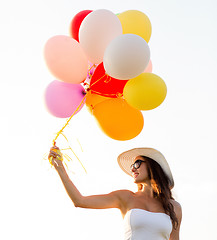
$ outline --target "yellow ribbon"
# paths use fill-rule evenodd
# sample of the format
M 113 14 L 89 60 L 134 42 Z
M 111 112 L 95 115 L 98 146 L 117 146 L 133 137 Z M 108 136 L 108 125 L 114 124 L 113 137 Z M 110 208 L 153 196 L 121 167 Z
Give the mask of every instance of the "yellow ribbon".
M 85 101 L 87 96 L 87 92 L 90 91 L 90 90 L 94 93 L 99 95 L 103 95 L 109 97 L 114 97 L 114 96 L 118 97 L 122 97 L 122 94 L 119 93 L 115 94 L 101 94 L 98 92 L 91 90 L 91 89 L 91 85 L 92 86 L 101 80 L 106 76 L 107 76 L 105 82 L 109 82 L 111 78 L 106 72 L 105 75 L 104 75 L 96 81 L 90 85 L 86 83 L 83 84 L 86 85 L 87 85 L 86 92 L 85 96 L 84 96 L 79 105 L 73 113 L 67 120 L 63 127 L 58 131 L 54 139 L 53 140 L 53 146 L 56 146 L 56 142 L 59 136 L 62 135 L 66 140 L 69 143 L 68 139 L 66 137 L 63 133 L 63 131 L 69 123 L 74 115 L 78 112 L 80 108 Z M 59 158 L 59 160 L 63 161 L 63 155 L 68 161 L 72 161 L 72 160 L 67 154 L 61 154 L 60 150 L 58 150 L 56 149 L 58 154 L 62 157 Z M 71 150 L 81 165 L 85 171 L 86 172 L 87 172 L 84 166 L 78 157 L 75 153 L 70 146 L 68 148 L 66 148 Z M 52 156 L 49 160 L 49 161 L 52 166 Z M 88 70 L 90 71 L 96 65 L 94 65 Z M 92 76 L 89 72 L 89 74 L 90 80 Z M 66 149 L 62 149 L 62 150 L 66 150 Z M 66 165 L 66 166 L 68 165 L 64 162 Z

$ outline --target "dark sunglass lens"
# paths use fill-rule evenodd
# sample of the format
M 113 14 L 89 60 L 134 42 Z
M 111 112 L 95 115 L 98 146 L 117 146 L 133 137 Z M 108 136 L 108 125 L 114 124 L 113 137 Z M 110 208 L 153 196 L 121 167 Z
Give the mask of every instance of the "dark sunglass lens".
M 137 160 L 135 163 L 130 166 L 130 168 L 131 172 L 133 168 L 136 169 L 137 169 L 142 165 L 140 164 L 145 161 L 140 160 Z
M 141 163 L 141 161 L 136 161 L 134 164 L 134 168 L 137 169 L 140 167 Z

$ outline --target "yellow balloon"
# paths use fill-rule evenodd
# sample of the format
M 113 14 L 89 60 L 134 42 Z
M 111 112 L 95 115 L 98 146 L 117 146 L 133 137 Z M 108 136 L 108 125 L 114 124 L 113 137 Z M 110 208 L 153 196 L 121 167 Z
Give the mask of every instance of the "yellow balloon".
M 93 114 L 98 122 L 98 123 L 105 134 L 111 138 L 117 140 L 129 140 L 137 136 L 143 129 L 144 121 L 142 113 L 138 110 L 130 106 L 124 99 L 120 98 L 116 98 L 101 102 L 101 103 L 97 104 L 93 110 Z
M 123 31 L 123 34 L 132 33 L 130 34 L 135 34 L 140 36 L 147 42 L 149 42 L 151 36 L 152 30 L 151 23 L 148 17 L 143 12 L 136 10 L 129 10 L 119 14 L 118 17 L 121 22 Z
M 95 105 L 101 102 L 112 98 L 102 96 L 97 94 L 95 94 L 90 91 L 87 94 L 86 100 L 85 103 L 88 110 L 92 115 L 93 108 L 94 110 Z
M 132 106 L 137 109 L 142 110 L 150 110 L 155 108 L 159 106 L 164 100 L 166 96 L 167 92 L 167 88 L 165 83 L 162 78 L 152 73 L 142 73 L 142 74 L 128 81 L 124 88 L 123 95 L 125 100 Z

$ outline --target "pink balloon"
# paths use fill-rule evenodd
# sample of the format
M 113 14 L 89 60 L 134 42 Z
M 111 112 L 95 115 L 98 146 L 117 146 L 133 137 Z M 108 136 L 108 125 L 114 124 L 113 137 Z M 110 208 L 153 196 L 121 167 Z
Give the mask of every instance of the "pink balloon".
M 86 56 L 80 44 L 74 39 L 67 36 L 59 35 L 53 37 L 49 39 L 45 45 L 44 50 L 44 55 L 46 64 L 48 68 L 55 77 L 59 80 L 63 81 L 67 83 L 81 83 L 86 78 L 88 67 L 88 61 Z
M 72 84 L 66 83 L 56 80 L 52 81 L 47 87 L 45 91 L 45 103 L 49 112 L 53 115 L 60 118 L 66 118 L 71 116 L 75 111 L 81 102 L 85 95 L 86 94 L 84 89 L 82 85 L 78 84 Z M 85 102 L 86 101 L 84 101 L 78 110 L 79 112 L 83 106 Z
M 144 72 L 151 73 L 152 73 L 152 69 L 153 65 L 152 67 L 152 61 L 150 60 L 147 67 L 146 68 Z

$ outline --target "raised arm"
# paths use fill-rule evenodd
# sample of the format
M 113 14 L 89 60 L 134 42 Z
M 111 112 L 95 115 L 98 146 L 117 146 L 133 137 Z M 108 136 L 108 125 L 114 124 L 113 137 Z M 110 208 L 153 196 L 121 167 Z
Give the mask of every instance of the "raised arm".
M 76 187 L 70 179 L 67 173 L 61 160 L 58 160 L 58 154 L 51 149 L 49 156 L 53 158 L 52 161 L 53 166 L 54 166 L 57 171 L 68 194 L 75 206 L 75 207 L 88 208 L 96 209 L 117 208 L 122 209 L 124 204 L 123 200 L 125 197 L 126 193 L 124 193 L 125 190 L 110 192 L 112 193 L 100 195 L 84 196 L 80 193 Z

